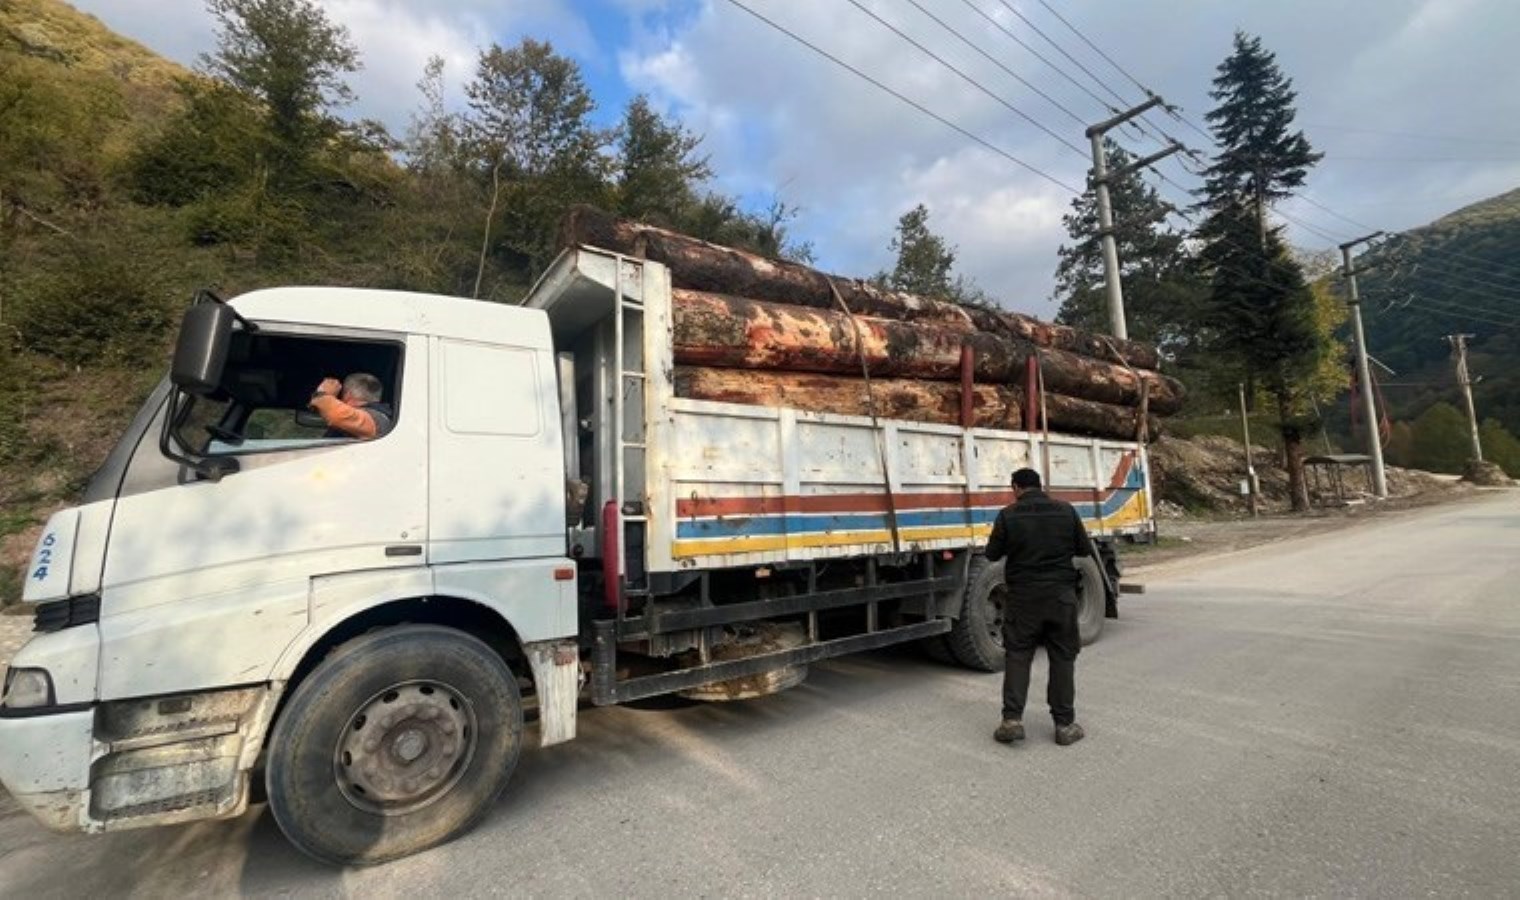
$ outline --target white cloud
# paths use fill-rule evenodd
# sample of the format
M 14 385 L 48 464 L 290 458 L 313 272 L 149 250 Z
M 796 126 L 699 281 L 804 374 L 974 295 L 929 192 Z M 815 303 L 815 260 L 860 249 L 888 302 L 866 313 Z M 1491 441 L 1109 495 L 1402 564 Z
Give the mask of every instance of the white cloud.
M 446 82 L 455 93 L 471 73 L 478 50 L 493 42 L 510 44 L 526 33 L 550 41 L 570 52 L 591 56 L 596 44 L 586 23 L 567 0 L 516 0 L 510 4 L 485 0 L 454 0 L 448 3 L 427 4 L 398 0 L 318 0 L 331 21 L 346 28 L 360 53 L 363 69 L 349 79 L 359 101 L 349 112 L 356 116 L 378 119 L 400 135 L 420 98 L 415 87 L 429 56 L 442 55 L 446 62 Z M 215 48 L 215 23 L 202 0 L 73 0 L 78 7 L 100 18 L 110 27 L 185 65 L 194 65 L 198 56 Z

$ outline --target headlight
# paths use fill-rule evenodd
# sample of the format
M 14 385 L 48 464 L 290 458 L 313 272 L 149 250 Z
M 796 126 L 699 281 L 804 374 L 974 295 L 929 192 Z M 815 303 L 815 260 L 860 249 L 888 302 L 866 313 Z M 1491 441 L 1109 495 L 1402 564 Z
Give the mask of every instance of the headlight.
M 46 670 L 35 668 L 9 669 L 6 677 L 3 701 L 0 701 L 0 705 L 7 709 L 21 709 L 43 707 L 53 705 L 54 699 L 53 686 L 49 675 Z

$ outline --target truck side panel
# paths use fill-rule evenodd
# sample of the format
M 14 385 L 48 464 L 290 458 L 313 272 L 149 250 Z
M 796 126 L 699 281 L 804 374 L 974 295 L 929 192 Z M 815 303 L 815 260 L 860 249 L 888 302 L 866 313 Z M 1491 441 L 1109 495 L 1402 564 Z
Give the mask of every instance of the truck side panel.
M 1053 494 L 1074 504 L 1094 534 L 1134 534 L 1148 529 L 1150 509 L 1143 447 L 1133 444 L 1054 436 L 1047 442 L 1038 435 L 884 420 L 735 405 L 675 398 L 668 401 L 666 439 L 652 473 L 663 473 L 669 484 L 649 486 L 651 495 L 670 497 L 652 516 L 649 549 L 651 571 L 729 567 L 902 551 L 958 549 L 983 543 L 999 508 L 1013 500 L 1007 479 L 1013 470 L 1027 466 L 1048 472 Z

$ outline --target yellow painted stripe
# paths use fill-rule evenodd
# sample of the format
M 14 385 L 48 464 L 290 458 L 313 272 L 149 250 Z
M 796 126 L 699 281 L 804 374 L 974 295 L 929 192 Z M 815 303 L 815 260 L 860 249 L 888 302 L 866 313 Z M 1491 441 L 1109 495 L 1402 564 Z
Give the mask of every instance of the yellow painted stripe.
M 891 535 L 888 529 L 869 531 L 792 535 L 775 535 L 744 537 L 721 537 L 676 541 L 673 546 L 672 557 L 681 558 L 774 552 L 787 550 L 860 545 L 891 545 Z M 992 530 L 991 523 L 971 527 L 955 526 L 904 528 L 899 530 L 900 539 L 904 542 L 986 538 Z M 1144 492 L 1137 492 L 1118 511 L 1097 523 L 1097 528 L 1117 528 L 1146 522 Z

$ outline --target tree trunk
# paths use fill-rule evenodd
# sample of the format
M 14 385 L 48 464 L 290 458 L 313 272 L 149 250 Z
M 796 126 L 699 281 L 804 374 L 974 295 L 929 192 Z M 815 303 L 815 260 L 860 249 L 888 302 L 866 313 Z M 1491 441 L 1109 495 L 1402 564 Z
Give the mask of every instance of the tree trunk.
M 1278 397 L 1280 428 L 1283 445 L 1284 466 L 1288 476 L 1288 484 L 1291 506 L 1294 511 L 1307 511 L 1310 507 L 1304 468 L 1304 458 L 1301 430 L 1297 424 L 1291 421 L 1291 414 L 1287 397 Z
M 1160 359 L 1154 346 L 1092 334 L 1013 312 L 960 306 L 954 303 L 880 288 L 863 281 L 829 275 L 797 263 L 770 259 L 652 226 L 620 220 L 592 207 L 574 206 L 560 226 L 560 246 L 589 245 L 656 261 L 669 267 L 674 286 L 831 310 L 839 310 L 841 298 L 851 313 L 928 325 L 961 332 L 979 331 L 1026 340 L 1039 345 L 1151 370 L 1159 369 Z
M 864 416 L 874 413 L 880 418 L 954 425 L 960 422 L 960 385 L 919 379 L 871 378 L 869 395 L 863 379 L 806 373 L 725 369 L 678 365 L 675 375 L 676 393 L 679 397 L 771 407 L 788 407 L 808 412 Z M 1051 432 L 1127 440 L 1137 439 L 1137 410 L 1053 394 L 1046 395 Z M 1015 431 L 1023 429 L 1022 414 L 1023 392 L 1018 387 L 983 385 L 974 386 L 973 427 Z M 1149 426 L 1152 439 L 1160 433 L 1159 425 L 1152 419 Z
M 935 326 L 755 300 L 677 288 L 674 292 L 674 353 L 677 364 L 858 376 L 863 356 L 872 376 L 959 381 L 962 346 L 973 349 L 975 378 L 979 383 L 1022 384 L 1026 376 L 1026 360 L 1037 350 L 1030 341 L 981 332 L 964 332 Z M 1182 387 L 1178 381 L 1149 370 L 1137 370 L 1046 347 L 1038 351 L 1048 391 L 1103 403 L 1135 406 L 1139 402 L 1143 383 L 1148 384 L 1150 411 L 1164 416 L 1181 407 Z

